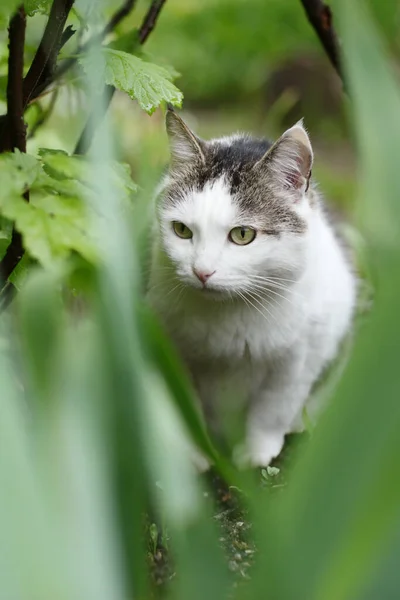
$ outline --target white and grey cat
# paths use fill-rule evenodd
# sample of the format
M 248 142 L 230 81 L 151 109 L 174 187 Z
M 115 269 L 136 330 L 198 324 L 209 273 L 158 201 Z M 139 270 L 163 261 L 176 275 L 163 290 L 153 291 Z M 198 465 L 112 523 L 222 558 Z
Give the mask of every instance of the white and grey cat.
M 175 112 L 168 111 L 166 120 L 171 152 L 170 170 L 161 185 L 157 203 L 157 232 L 153 250 L 148 300 L 160 317 L 189 369 L 206 413 L 210 412 L 221 396 L 227 401 L 226 389 L 245 394 L 247 416 L 247 456 L 252 465 L 265 466 L 282 450 L 285 434 L 301 428 L 302 413 L 313 385 L 338 352 L 340 342 L 350 328 L 356 293 L 356 279 L 335 234 L 324 213 L 320 197 L 310 183 L 313 154 L 309 138 L 301 122 L 286 131 L 274 144 L 243 135 L 205 141 L 198 138 Z

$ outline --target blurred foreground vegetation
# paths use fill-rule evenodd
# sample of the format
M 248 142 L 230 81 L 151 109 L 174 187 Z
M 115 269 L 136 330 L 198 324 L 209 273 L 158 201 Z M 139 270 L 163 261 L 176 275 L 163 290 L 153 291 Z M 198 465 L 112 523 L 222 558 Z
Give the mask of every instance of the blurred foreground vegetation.
M 164 596 L 173 600 L 233 598 L 255 600 L 391 600 L 399 597 L 398 567 L 400 507 L 400 412 L 398 292 L 400 288 L 399 207 L 400 96 L 398 76 L 400 2 L 334 0 L 332 7 L 342 40 L 349 98 L 345 96 L 297 0 L 249 0 L 219 1 L 167 0 L 146 46 L 140 47 L 134 28 L 139 27 L 152 4 L 144 1 L 103 42 L 109 46 L 79 53 L 79 63 L 27 107 L 28 150 L 0 155 L 0 249 L 3 261 L 15 230 L 22 232 L 25 253 L 0 296 L 4 310 L 9 288 L 17 293 L 0 320 L 0 600 L 110 600 Z M 304 443 L 289 446 L 281 464 L 258 473 L 240 472 L 216 452 L 197 414 L 190 384 L 169 342 L 143 303 L 143 281 L 151 194 L 168 159 L 162 109 L 166 101 L 180 105 L 182 90 L 185 116 L 200 135 L 207 137 L 244 129 L 260 135 L 275 135 L 304 115 L 316 150 L 316 177 L 333 206 L 353 223 L 349 236 L 359 254 L 362 273 L 371 273 L 377 288 L 374 309 L 357 334 L 354 353 L 330 408 Z M 79 46 L 103 28 L 116 9 L 113 2 L 78 0 L 67 21 L 77 30 L 61 51 L 59 64 L 76 55 Z M 52 2 L 29 0 L 24 75 L 35 55 Z M 6 0 L 0 8 L 0 109 L 7 112 L 8 69 L 7 24 L 19 2 Z M 188 440 L 194 440 L 216 465 L 213 474 L 199 477 L 188 458 Z M 71 156 L 89 114 L 94 118 L 95 136 L 87 157 Z M 101 93 L 104 78 L 118 88 L 106 119 Z

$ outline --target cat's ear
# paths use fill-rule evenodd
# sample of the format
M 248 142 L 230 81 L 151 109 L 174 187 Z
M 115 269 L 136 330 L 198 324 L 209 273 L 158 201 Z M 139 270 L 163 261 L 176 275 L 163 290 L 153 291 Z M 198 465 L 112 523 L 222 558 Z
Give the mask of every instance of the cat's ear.
M 204 142 L 197 137 L 188 127 L 182 119 L 172 110 L 168 110 L 166 116 L 166 127 L 169 141 L 171 156 L 171 166 L 173 170 L 184 170 L 190 165 L 196 162 L 204 162 Z
M 305 129 L 301 120 L 283 134 L 267 152 L 261 160 L 256 163 L 255 168 L 264 170 L 275 179 L 276 184 L 280 187 L 299 196 L 307 191 L 311 174 L 313 159 L 313 153 L 309 137 Z

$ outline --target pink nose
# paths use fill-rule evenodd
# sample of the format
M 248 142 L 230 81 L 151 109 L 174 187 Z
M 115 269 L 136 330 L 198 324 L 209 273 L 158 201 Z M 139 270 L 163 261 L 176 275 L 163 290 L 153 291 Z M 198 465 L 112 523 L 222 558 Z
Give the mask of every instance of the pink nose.
M 196 268 L 193 268 L 193 272 L 200 281 L 204 284 L 205 284 L 210 277 L 215 273 L 215 271 L 210 273 L 209 273 L 195 269 Z

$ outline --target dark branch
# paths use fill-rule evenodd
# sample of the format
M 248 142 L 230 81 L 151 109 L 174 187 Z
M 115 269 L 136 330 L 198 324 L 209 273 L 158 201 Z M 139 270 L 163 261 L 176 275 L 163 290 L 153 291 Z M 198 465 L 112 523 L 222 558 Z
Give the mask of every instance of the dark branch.
M 73 4 L 75 0 L 54 0 L 51 9 L 42 39 L 24 81 L 24 106 L 26 107 L 30 101 L 38 96 L 48 84 L 52 82 L 57 59 L 62 43 L 65 43 L 64 27 Z
M 23 103 L 23 79 L 24 51 L 26 20 L 24 8 L 22 5 L 11 19 L 9 29 L 9 47 L 8 70 L 7 97 L 7 114 L 9 141 L 9 150 L 13 150 L 16 148 L 22 152 L 26 152 L 26 128 L 23 117 L 24 110 Z
M 140 27 L 138 33 L 138 41 L 141 45 L 145 42 L 154 28 L 160 13 L 166 0 L 154 0 L 146 14 Z M 94 134 L 99 121 L 102 115 L 95 115 L 91 114 L 82 132 L 74 151 L 77 154 L 83 154 L 88 151 L 93 140 Z M 107 111 L 116 90 L 113 86 L 106 85 L 104 90 L 102 102 L 101 106 L 104 115 Z
M 24 110 L 23 99 L 23 73 L 26 20 L 24 8 L 22 5 L 11 19 L 9 29 L 9 47 L 8 70 L 6 127 L 7 131 L 7 143 L 3 138 L 2 151 L 17 149 L 22 152 L 26 152 L 26 127 L 23 117 Z M 0 274 L 3 282 L 7 282 L 9 276 L 21 259 L 24 253 L 21 236 L 19 232 L 14 229 L 12 233 L 12 239 L 0 264 Z M 24 197 L 29 200 L 28 191 Z
M 329 59 L 344 84 L 343 70 L 342 69 L 338 38 L 333 25 L 333 18 L 331 8 L 320 0 L 301 0 L 302 4 L 307 15 L 308 19 L 316 32 L 322 44 Z
M 138 36 L 140 44 L 142 44 L 145 42 L 155 26 L 159 15 L 166 1 L 167 0 L 154 0 L 147 13 L 139 30 Z
M 137 0 L 126 0 L 119 10 L 113 15 L 109 22 L 105 27 L 100 35 L 101 35 L 101 41 L 111 32 L 112 32 L 121 21 L 130 14 L 133 9 L 135 5 Z

